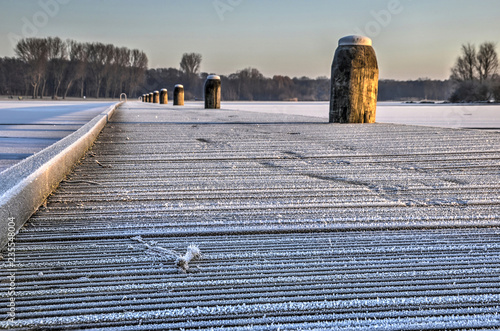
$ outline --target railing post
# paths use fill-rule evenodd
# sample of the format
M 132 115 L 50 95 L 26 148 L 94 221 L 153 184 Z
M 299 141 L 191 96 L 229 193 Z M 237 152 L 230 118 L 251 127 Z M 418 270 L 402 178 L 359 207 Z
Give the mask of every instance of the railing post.
M 174 106 L 183 106 L 184 104 L 184 89 L 183 85 L 179 84 L 176 84 L 174 90 Z
M 370 38 L 352 35 L 341 38 L 333 60 L 331 72 L 331 90 L 329 123 L 374 123 L 376 116 L 376 106 L 378 90 L 378 79 L 379 73 L 376 55 Z
M 220 109 L 221 105 L 221 81 L 219 76 L 215 75 L 208 76 L 204 86 L 205 102 L 205 109 Z

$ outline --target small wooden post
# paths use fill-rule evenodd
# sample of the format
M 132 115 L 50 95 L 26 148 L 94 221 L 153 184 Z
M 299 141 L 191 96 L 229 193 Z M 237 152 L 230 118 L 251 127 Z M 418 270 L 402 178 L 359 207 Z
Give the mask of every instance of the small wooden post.
M 159 98 L 160 100 L 160 104 L 168 104 L 168 90 L 166 89 L 161 89 Z
M 179 84 L 176 84 L 174 90 L 174 106 L 183 106 L 184 104 L 184 89 L 183 85 Z
M 153 103 L 153 93 L 151 93 L 153 92 L 149 93 L 149 95 L 148 99 L 149 103 Z
M 341 38 L 333 60 L 331 72 L 331 90 L 329 123 L 374 123 L 376 116 L 376 106 L 378 90 L 378 81 L 379 71 L 375 52 L 373 48 L 371 39 L 366 37 L 353 35 Z
M 221 105 L 221 81 L 219 76 L 213 75 L 208 76 L 206 81 L 204 90 L 205 94 L 205 109 L 220 109 Z
M 143 94 L 142 97 L 142 102 L 147 102 L 146 98 L 146 94 Z
M 160 102 L 160 92 L 158 91 L 154 91 L 153 94 L 153 103 L 157 103 L 158 105 Z

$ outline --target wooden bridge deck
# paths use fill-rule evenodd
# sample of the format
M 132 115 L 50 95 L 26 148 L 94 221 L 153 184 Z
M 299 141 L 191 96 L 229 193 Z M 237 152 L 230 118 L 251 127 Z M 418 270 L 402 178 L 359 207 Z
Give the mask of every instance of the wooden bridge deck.
M 129 102 L 119 109 L 84 160 L 25 226 L 16 238 L 16 266 L 14 270 L 2 260 L 0 302 L 4 311 L 10 301 L 8 275 L 15 274 L 15 320 L 0 319 L 0 327 L 25 328 L 150 330 L 155 329 L 376 329 L 496 329 L 500 327 L 500 141 L 499 133 L 384 124 L 362 125 L 331 125 L 313 118 L 222 110 L 217 111 Z M 190 244 L 199 246 L 203 259 L 191 261 L 187 273 L 176 266 L 176 256 L 184 254 Z

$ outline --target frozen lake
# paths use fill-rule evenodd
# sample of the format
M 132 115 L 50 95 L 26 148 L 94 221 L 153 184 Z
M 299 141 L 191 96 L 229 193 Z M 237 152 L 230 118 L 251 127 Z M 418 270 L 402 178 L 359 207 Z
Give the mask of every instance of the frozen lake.
M 459 104 L 414 104 L 392 103 L 379 103 L 377 109 L 377 122 L 382 123 L 395 123 L 399 124 L 431 126 L 453 128 L 467 128 L 500 129 L 500 105 L 481 105 Z M 328 119 L 329 109 L 329 102 L 223 102 L 221 108 L 231 110 L 240 110 L 260 112 L 289 114 L 310 116 Z
M 86 123 L 114 103 L 110 102 L 62 102 L 40 101 L 1 101 L 0 106 L 0 172 L 22 160 L 47 147 L 77 130 Z

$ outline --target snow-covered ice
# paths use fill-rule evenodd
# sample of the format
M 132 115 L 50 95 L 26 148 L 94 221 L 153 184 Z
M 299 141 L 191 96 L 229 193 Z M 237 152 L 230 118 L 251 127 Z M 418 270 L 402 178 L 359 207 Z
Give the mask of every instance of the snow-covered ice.
M 114 103 L 108 102 L 68 102 L 60 101 L 56 102 L 46 101 L 1 101 L 0 106 L 0 172 L 35 153 L 51 145 L 75 131 Z
M 388 123 L 429 126 L 452 128 L 490 128 L 500 130 L 500 105 L 446 104 L 408 104 L 392 102 L 380 102 L 377 106 L 377 114 L 376 119 L 378 123 Z M 222 102 L 221 109 L 251 111 L 258 112 L 310 116 L 316 117 L 327 120 L 329 112 L 329 102 Z

